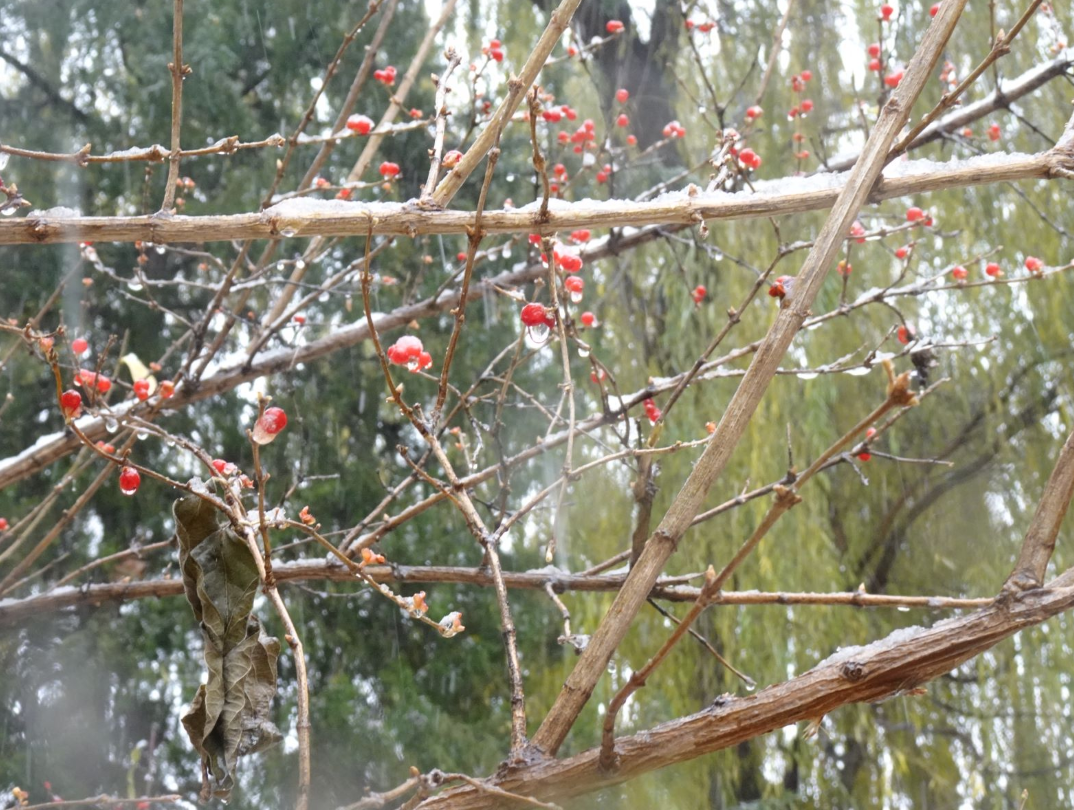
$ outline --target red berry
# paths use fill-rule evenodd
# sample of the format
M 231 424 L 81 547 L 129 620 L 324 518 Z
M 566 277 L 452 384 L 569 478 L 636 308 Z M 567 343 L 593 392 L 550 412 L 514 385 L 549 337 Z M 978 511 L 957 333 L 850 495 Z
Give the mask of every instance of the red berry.
M 871 460 L 871 454 L 867 451 L 863 451 L 858 454 L 858 459 L 864 462 L 867 462 Z
M 621 21 L 612 19 L 608 21 L 606 25 L 606 31 L 610 34 L 617 34 L 623 31 L 625 27 Z
M 571 302 L 576 303 L 581 302 L 584 288 L 584 281 L 581 277 L 572 275 L 567 277 L 564 282 L 564 286 L 570 296 Z
M 994 262 L 991 262 L 986 265 L 985 272 L 988 276 L 995 278 L 1001 277 L 1003 274 L 999 264 Z
M 616 100 L 621 104 L 625 103 L 629 97 L 629 92 L 626 88 L 621 88 L 616 91 Z
M 1028 271 L 1032 273 L 1039 273 L 1043 267 L 1043 261 L 1036 257 L 1030 256 L 1025 259 L 1025 266 Z
M 61 409 L 65 417 L 72 419 L 76 418 L 81 415 L 82 398 L 80 393 L 70 389 L 62 393 L 60 399 Z
M 540 303 L 533 302 L 525 305 L 520 312 L 520 319 L 523 324 L 530 327 L 545 324 L 548 317 L 547 309 Z
M 629 123 L 629 117 L 625 114 L 618 114 L 616 121 L 616 125 L 622 128 L 628 127 Z
M 397 176 L 400 172 L 400 168 L 398 164 L 389 161 L 385 161 L 380 164 L 379 171 L 382 176 L 386 178 Z
M 460 251 L 457 255 L 457 261 L 462 262 L 466 260 L 467 253 Z
M 491 47 L 489 51 L 489 55 L 493 60 L 498 62 L 502 62 L 504 58 L 504 52 L 501 48 L 497 47 Z
M 160 385 L 159 391 L 162 398 L 171 398 L 174 394 L 175 387 L 173 382 L 169 380 L 165 380 Z
M 771 297 L 782 299 L 791 291 L 794 279 L 793 276 L 784 275 L 777 277 L 770 287 L 767 294 Z
M 877 72 L 881 70 L 881 64 L 879 59 L 873 57 L 868 64 L 868 68 L 870 71 Z
M 872 438 L 876 435 L 877 431 L 874 427 L 869 427 L 866 432 L 866 436 L 865 437 L 867 441 Z
M 387 349 L 386 354 L 390 362 L 397 365 L 406 365 L 410 371 L 414 371 L 423 366 L 424 360 L 423 356 L 424 348 L 421 340 L 415 336 L 405 335 L 397 339 L 395 343 Z
M 138 400 L 143 401 L 147 399 L 149 395 L 149 384 L 148 380 L 143 379 L 134 382 L 133 386 L 133 390 Z
M 595 176 L 597 182 L 602 184 L 606 182 L 608 176 L 607 173 L 603 171 L 598 171 Z
M 121 493 L 128 496 L 134 495 L 140 484 L 140 475 L 138 471 L 131 467 L 123 467 L 120 473 L 119 480 L 119 485 Z
M 864 227 L 860 221 L 855 221 L 852 225 L 850 229 L 849 235 L 855 238 L 855 241 L 860 244 L 865 242 L 864 236 L 866 232 Z
M 883 20 L 888 21 L 890 20 L 894 12 L 894 7 L 888 4 L 883 4 L 880 9 L 881 16 Z
M 761 158 L 749 147 L 741 150 L 738 156 L 741 163 L 748 168 L 755 169 L 761 165 Z
M 910 222 L 915 222 L 921 220 L 925 217 L 924 211 L 920 208 L 915 206 L 908 209 L 906 213 L 906 219 Z
M 754 105 L 746 109 L 746 118 L 749 120 L 754 120 L 760 117 L 763 113 L 763 109 L 759 106 Z
M 811 71 L 807 69 L 801 72 L 800 76 L 803 82 L 808 82 L 812 79 L 813 75 Z
M 1001 136 L 1001 129 L 999 123 L 994 123 L 990 125 L 988 132 L 988 136 L 991 141 L 998 141 Z
M 884 83 L 889 87 L 894 88 L 898 86 L 902 79 L 904 74 L 903 70 L 899 70 L 884 76 Z
M 88 342 L 82 338 L 77 338 L 72 341 L 71 346 L 73 352 L 80 355 L 84 353 L 88 350 L 89 346 Z
M 350 115 L 346 122 L 346 127 L 360 135 L 366 135 L 372 130 L 374 123 L 370 118 L 364 115 Z
M 869 56 L 875 58 L 880 56 L 881 50 L 879 43 L 872 43 L 867 47 L 867 52 Z
M 628 135 L 626 141 L 628 145 L 632 146 L 636 145 L 637 141 L 636 136 L 632 135 Z
M 593 312 L 589 311 L 585 311 L 580 315 L 580 320 L 584 327 L 590 328 L 594 326 L 596 322 L 596 318 Z
M 916 337 L 913 328 L 906 325 L 899 325 L 897 332 L 897 338 L 900 343 L 907 344 Z
M 571 240 L 578 244 L 581 244 L 589 241 L 591 237 L 591 231 L 588 229 L 579 229 L 572 232 L 570 236 Z
M 543 111 L 542 116 L 545 121 L 552 123 L 556 123 L 560 121 L 562 117 L 562 112 L 558 109 L 553 108 Z
M 968 271 L 962 265 L 956 265 L 952 270 L 952 275 L 955 280 L 960 282 L 965 280 L 968 276 Z
M 899 260 L 905 259 L 908 255 L 910 251 L 908 246 L 901 246 L 895 250 L 895 255 Z
M 7 518 L 0 517 L 0 531 L 5 531 L 9 528 L 9 524 Z
M 454 168 L 463 157 L 462 152 L 458 150 L 451 150 L 444 154 L 442 160 L 442 164 L 445 169 L 449 169 Z
M 935 17 L 939 11 L 940 7 L 939 3 L 932 5 L 929 12 L 931 17 Z
M 267 408 L 256 423 L 252 433 L 254 441 L 262 445 L 269 443 L 286 427 L 288 419 L 284 410 L 278 407 Z
M 810 113 L 814 107 L 814 103 L 809 99 L 804 99 L 801 103 L 801 110 L 803 114 Z
M 852 265 L 844 260 L 840 260 L 837 265 L 836 269 L 838 274 L 844 277 L 848 277 L 852 272 Z
M 703 285 L 699 285 L 693 290 L 692 295 L 693 300 L 698 306 L 704 300 L 707 294 L 707 288 Z

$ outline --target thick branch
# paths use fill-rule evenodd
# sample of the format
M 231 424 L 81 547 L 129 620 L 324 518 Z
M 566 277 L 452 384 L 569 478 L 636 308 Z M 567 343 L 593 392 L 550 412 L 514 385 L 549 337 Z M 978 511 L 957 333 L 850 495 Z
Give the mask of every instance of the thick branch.
M 464 234 L 475 225 L 473 212 L 427 210 L 409 203 L 370 203 L 304 199 L 299 206 L 283 202 L 263 212 L 228 215 L 155 217 L 53 217 L 46 211 L 32 212 L 24 218 L 0 222 L 0 245 L 19 244 L 75 243 L 80 241 L 129 242 L 140 240 L 166 244 L 280 238 L 283 231 L 296 236 L 349 236 L 366 233 L 371 222 L 374 235 Z M 787 215 L 830 208 L 846 188 L 847 177 L 826 175 L 814 177 L 815 187 L 804 190 L 783 191 L 780 182 L 756 184 L 757 192 L 724 192 L 680 193 L 645 202 L 627 200 L 555 202 L 543 223 L 535 206 L 485 211 L 482 226 L 487 233 L 523 233 L 590 228 L 653 225 L 692 225 L 704 220 L 734 220 Z M 950 163 L 950 169 L 937 169 L 936 164 L 903 164 L 878 183 L 867 199 L 871 203 L 910 195 L 1024 179 L 1050 179 L 1074 168 L 1072 156 L 1053 150 L 1035 155 L 986 156 Z

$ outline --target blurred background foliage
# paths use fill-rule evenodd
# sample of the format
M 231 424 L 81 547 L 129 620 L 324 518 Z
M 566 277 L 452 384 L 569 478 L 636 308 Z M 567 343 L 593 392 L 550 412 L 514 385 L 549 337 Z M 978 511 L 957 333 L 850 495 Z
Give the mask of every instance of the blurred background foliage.
M 995 337 L 983 347 L 940 350 L 934 377 L 951 379 L 885 436 L 876 449 L 908 458 L 946 458 L 954 467 L 874 460 L 822 474 L 734 577 L 734 589 L 838 591 L 988 596 L 1002 583 L 1071 419 L 1071 283 L 1063 274 L 1044 282 L 937 292 L 897 302 L 918 333 L 941 343 Z M 1069 806 L 1074 767 L 1070 698 L 1071 618 L 1064 616 L 1002 644 L 928 687 L 927 695 L 840 710 L 807 742 L 794 727 L 579 800 L 577 807 L 850 808 L 1001 808 Z M 283 590 L 310 657 L 315 807 L 334 807 L 403 781 L 410 765 L 487 775 L 506 753 L 509 705 L 496 605 L 489 589 L 448 585 L 427 587 L 434 615 L 461 609 L 467 632 L 446 642 L 356 586 L 312 582 Z M 0 630 L 0 788 L 23 787 L 35 801 L 100 793 L 197 792 L 198 762 L 178 722 L 202 675 L 200 636 L 185 601 L 174 598 L 79 609 Z M 688 134 L 642 159 L 620 159 L 611 183 L 616 197 L 634 196 L 684 169 L 703 186 L 717 123 L 743 128 L 787 0 L 677 4 L 584 0 L 575 24 L 581 43 L 618 17 L 628 29 L 584 65 L 567 58 L 543 71 L 542 85 L 621 144 L 614 89 L 631 89 L 628 111 L 641 148 L 653 143 L 672 116 Z M 47 151 L 72 151 L 91 141 L 96 152 L 169 142 L 171 3 L 5 0 L 0 17 L 0 141 Z M 294 513 L 306 503 L 328 531 L 354 526 L 407 471 L 394 447 L 421 441 L 384 399 L 384 382 L 370 347 L 362 344 L 165 416 L 164 426 L 247 468 L 251 459 L 243 434 L 260 389 L 291 414 L 290 428 L 264 455 L 272 496 Z M 586 268 L 586 303 L 602 324 L 586 336 L 625 392 L 688 368 L 776 253 L 780 241 L 768 221 L 752 220 L 681 231 Z M 250 141 L 293 130 L 342 37 L 365 10 L 362 2 L 191 1 L 186 6 L 183 144 L 190 147 L 233 134 Z M 764 158 L 761 180 L 794 173 L 797 127 L 816 156 L 854 149 L 882 91 L 863 54 L 878 30 L 874 3 L 798 0 L 749 142 Z M 1028 182 L 958 190 L 868 207 L 860 217 L 868 230 L 900 224 L 910 203 L 930 207 L 937 228 L 918 237 L 910 278 L 962 263 L 983 279 L 979 255 L 991 250 L 1011 277 L 1030 253 L 1055 266 L 1071 258 L 1069 183 Z M 97 244 L 97 252 L 118 277 L 95 272 L 73 245 L 0 249 L 0 316 L 24 322 L 69 273 L 61 308 L 45 317 L 102 350 L 109 336 L 146 360 L 163 357 L 184 326 L 128 285 L 138 252 L 130 244 Z M 883 398 L 881 374 L 777 377 L 709 502 L 712 506 L 785 474 L 788 430 L 801 467 Z M 706 612 L 698 628 L 763 687 L 803 672 L 840 646 L 859 644 L 938 615 L 835 607 L 720 607 Z M 37 565 L 56 565 L 13 595 L 27 596 L 94 558 L 171 537 L 173 491 L 148 480 L 133 499 L 106 485 Z M 90 167 L 12 159 L 1 173 L 39 208 L 62 204 L 105 215 L 153 212 L 162 198 L 165 167 L 133 163 Z M 486 96 L 496 102 L 547 20 L 548 3 L 472 0 L 461 3 L 405 105 L 428 111 L 446 43 L 481 65 L 480 47 L 498 36 L 508 56 L 485 73 Z M 571 486 L 558 565 L 577 572 L 628 547 L 632 529 L 631 466 L 610 464 Z M 1062 76 L 1005 111 L 912 155 L 942 160 L 1001 150 L 1038 152 L 1053 144 L 1070 113 L 1071 80 Z M 693 711 L 744 687 L 693 642 L 683 644 L 621 716 L 624 732 Z M 0 371 L 0 456 L 11 456 L 62 425 L 46 365 L 19 348 Z M 557 643 L 561 617 L 543 593 L 513 592 L 532 732 L 576 659 Z M 184 162 L 197 190 L 186 195 L 185 214 L 255 211 L 274 174 L 276 152 L 257 150 Z M 294 669 L 282 655 L 277 719 L 286 744 L 244 761 L 233 807 L 287 807 L 296 781 Z M 374 307 L 383 310 L 429 295 L 454 268 L 462 237 L 399 239 L 375 264 L 401 283 L 378 288 Z M 442 504 L 387 535 L 378 548 L 393 562 L 476 566 L 482 555 L 458 515 Z M 872 305 L 799 336 L 785 366 L 819 366 L 867 346 L 897 351 L 892 310 Z M 597 743 L 602 705 L 668 635 L 670 622 L 646 607 L 564 747 L 571 752 Z M 504 297 L 473 303 L 451 378 L 468 383 L 517 335 L 517 306 Z M 757 500 L 692 529 L 669 565 L 671 575 L 718 567 L 750 532 L 768 505 Z M 192 319 L 204 310 L 221 271 L 172 250 L 147 253 L 146 277 L 190 282 L 153 291 L 175 315 Z M 669 419 L 666 441 L 703 438 L 738 384 L 733 377 L 694 385 Z M 1071 10 L 1062 2 L 1033 18 L 997 71 L 1011 78 L 1054 56 Z M 488 206 L 535 199 L 527 125 L 508 127 Z M 404 167 L 399 183 L 362 192 L 366 198 L 409 200 L 426 176 L 428 135 L 417 129 L 385 141 L 380 154 Z M 376 65 L 406 68 L 439 4 L 402 0 Z M 309 341 L 361 316 L 360 294 L 351 289 L 321 297 L 302 328 L 284 328 L 268 348 Z M 896 237 L 854 246 L 848 296 L 890 283 L 899 273 Z M 988 52 L 991 5 L 972 1 L 945 56 L 962 76 Z M 510 534 L 504 567 L 521 571 L 542 566 L 553 510 L 541 509 Z M 69 469 L 70 459 L 0 492 L 0 516 L 17 517 L 41 499 Z M 532 402 L 510 396 L 502 436 L 508 455 L 532 444 L 547 426 Z M 899 5 L 885 59 L 907 61 L 928 22 L 927 1 Z M 516 379 L 549 409 L 559 400 L 558 346 L 538 353 Z M 376 25 L 370 24 L 346 55 L 310 130 L 327 131 Z M 697 456 L 692 450 L 661 458 L 654 516 L 662 515 Z M 515 505 L 559 474 L 561 449 L 511 474 Z M 610 194 L 544 126 L 547 153 L 577 175 L 569 199 Z M 138 444 L 135 457 L 181 478 L 195 473 L 193 460 L 151 439 Z M 611 594 L 566 595 L 576 632 L 592 632 L 610 603 Z M 723 347 L 739 347 L 763 335 L 775 312 L 766 296 L 754 304 Z M 361 239 L 344 239 L 328 252 L 308 279 L 315 282 L 361 255 Z M 446 314 L 414 326 L 439 365 L 452 323 Z M 790 77 L 806 68 L 814 114 L 792 122 Z M 779 219 L 783 242 L 813 238 L 824 212 Z M 586 358 L 574 358 L 580 415 L 600 408 Z M 364 143 L 346 139 L 321 172 L 335 182 L 345 176 Z M 355 110 L 377 119 L 387 104 L 386 89 L 371 82 Z M 176 575 L 173 550 L 148 553 L 143 577 Z M 94 460 L 49 513 L 53 521 L 100 469 Z M 693 34 L 706 74 L 698 70 L 683 18 L 718 22 L 711 34 Z M 479 265 L 480 276 L 499 273 L 527 255 L 524 238 L 509 255 Z M 842 284 L 833 272 L 813 309 L 823 313 L 839 306 Z M 293 188 L 314 152 L 302 147 L 281 188 Z M 995 26 L 1008 29 L 1024 6 L 999 0 Z M 429 402 L 435 382 L 408 377 L 407 397 Z M 1055 551 L 1059 568 L 1074 564 L 1069 528 Z M 251 330 L 244 319 L 223 348 L 239 352 Z M 600 456 L 603 447 L 587 439 L 576 448 L 576 463 Z M 247 303 L 254 316 L 272 306 L 271 285 Z M 919 116 L 941 97 L 937 78 L 914 109 Z M 455 201 L 463 209 L 476 203 L 476 177 Z M 967 97 L 976 100 L 995 85 L 989 70 Z M 104 566 L 87 577 L 97 581 L 131 574 Z M 207 248 L 229 263 L 235 247 L 222 242 Z M 289 239 L 277 255 L 292 259 L 305 245 Z M 318 552 L 301 545 L 281 552 L 283 559 Z M 794 272 L 805 252 L 784 259 L 781 272 Z M 997 144 L 983 136 L 993 121 L 1004 131 Z M 700 307 L 689 296 L 697 283 L 709 290 Z M 272 610 L 261 604 L 261 617 L 280 635 Z M 454 148 L 466 127 L 453 125 L 447 144 Z M 459 82 L 458 119 L 469 111 Z M 476 493 L 494 503 L 495 482 Z M 496 461 L 486 445 L 478 464 Z

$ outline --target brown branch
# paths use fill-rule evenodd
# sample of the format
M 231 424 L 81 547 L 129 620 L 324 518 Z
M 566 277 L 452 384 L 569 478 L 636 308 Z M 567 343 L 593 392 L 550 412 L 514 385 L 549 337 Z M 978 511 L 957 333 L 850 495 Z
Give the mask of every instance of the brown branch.
M 888 150 L 907 118 L 913 102 L 921 92 L 965 5 L 965 0 L 948 0 L 935 18 L 908 67 L 901 85 L 882 111 L 863 152 L 798 275 L 793 293 L 787 298 L 704 451 L 640 557 L 568 679 L 533 740 L 532 747 L 551 756 L 559 749 L 668 559 L 691 524 L 748 425 L 794 336 L 798 333 L 852 223 L 880 175 Z
M 434 116 L 435 124 L 434 141 L 430 155 L 431 159 L 428 178 L 422 189 L 420 201 L 429 202 L 438 177 L 443 155 L 446 128 L 449 111 L 447 105 L 448 83 L 451 75 L 460 63 L 461 58 L 453 48 L 449 48 L 444 54 L 447 64 L 443 73 L 438 76 L 434 75 L 433 79 L 436 87 Z
M 1024 539 L 1017 563 L 1004 585 L 1004 592 L 1016 592 L 1039 587 L 1043 581 L 1047 567 L 1054 550 L 1058 533 L 1074 493 L 1074 433 L 1071 433 L 1063 446 Z
M 324 201 L 322 210 L 307 206 L 300 212 L 289 212 L 286 202 L 260 213 L 154 218 L 150 216 L 84 217 L 57 217 L 44 211 L 14 220 L 0 221 L 0 245 L 66 243 L 83 241 L 178 243 L 224 241 L 239 239 L 279 239 L 284 230 L 297 236 L 352 236 L 372 223 L 374 235 L 464 234 L 474 223 L 473 212 L 426 210 L 401 203 L 354 203 L 345 207 L 337 201 Z M 528 208 L 485 211 L 484 228 L 489 233 L 529 233 L 540 227 L 545 232 L 590 228 L 655 225 L 695 225 L 700 221 L 725 221 L 787 215 L 830 208 L 847 187 L 844 180 L 819 175 L 815 190 L 787 192 L 769 191 L 760 183 L 756 192 L 683 194 L 646 202 L 623 200 L 566 202 L 549 210 L 546 223 L 537 223 L 537 212 Z M 991 156 L 951 162 L 949 169 L 938 169 L 935 164 L 900 166 L 899 173 L 879 181 L 867 201 L 872 204 L 893 198 L 1008 181 L 1054 178 L 1074 168 L 1074 158 L 1060 151 L 1052 150 L 1030 156 L 1014 156 L 1000 163 Z
M 172 77 L 171 134 L 171 154 L 164 198 L 161 208 L 161 213 L 172 214 L 180 161 L 180 136 L 182 113 L 182 87 L 185 77 L 191 73 L 191 68 L 182 62 L 183 18 L 183 0 L 173 0 L 173 60 L 167 65 Z
M 910 693 L 1021 630 L 1031 627 L 1074 607 L 1074 575 L 1073 570 L 1044 589 L 1027 592 L 1008 605 L 994 604 L 970 615 L 911 632 L 900 630 L 896 638 L 882 639 L 866 646 L 846 648 L 798 677 L 744 697 L 719 696 L 711 707 L 616 741 L 619 767 L 610 773 L 599 768 L 599 747 L 562 759 L 544 758 L 497 775 L 495 783 L 507 790 L 559 801 L 625 782 L 645 773 L 730 747 L 799 721 L 812 721 L 848 704 L 874 702 Z M 497 805 L 472 789 L 461 788 L 427 800 L 425 810 L 483 810 Z
M 174 803 L 184 799 L 180 794 L 172 794 L 157 796 L 149 796 L 134 798 L 124 798 L 112 797 L 104 794 L 94 797 L 76 800 L 63 800 L 27 805 L 17 805 L 19 810 L 45 810 L 45 808 L 61 808 L 94 805 L 123 806 L 144 804 L 157 804 Z

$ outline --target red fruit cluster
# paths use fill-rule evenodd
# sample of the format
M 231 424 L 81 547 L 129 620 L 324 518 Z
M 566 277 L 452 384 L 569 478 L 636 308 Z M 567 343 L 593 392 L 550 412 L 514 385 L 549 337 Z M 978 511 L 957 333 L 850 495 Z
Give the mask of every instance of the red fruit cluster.
M 86 369 L 80 369 L 74 379 L 74 384 L 83 386 L 89 388 L 95 388 L 100 393 L 107 393 L 112 386 L 112 382 L 108 377 Z
M 575 273 L 580 271 L 583 266 L 583 260 L 579 254 L 565 251 L 561 253 L 557 248 L 553 248 L 553 256 L 556 266 L 565 272 L 570 273 Z
M 1025 259 L 1024 265 L 1029 272 L 1036 274 L 1041 272 L 1043 267 L 1043 261 L 1036 257 L 1030 256 Z
M 520 312 L 520 319 L 523 324 L 528 327 L 534 327 L 542 325 L 552 328 L 556 326 L 556 320 L 554 314 L 542 304 L 534 302 L 525 305 Z
M 791 291 L 793 284 L 794 276 L 784 275 L 776 278 L 774 282 L 769 286 L 768 295 L 771 297 L 782 299 Z
M 145 401 L 150 396 L 150 382 L 146 379 L 134 381 L 132 388 L 136 398 L 140 401 Z
M 698 285 L 692 292 L 692 298 L 695 304 L 696 305 L 700 305 L 707 295 L 707 288 L 703 285 Z
M 747 147 L 741 150 L 738 155 L 738 159 L 744 167 L 754 170 L 760 167 L 762 160 L 760 156 L 753 150 Z
M 483 53 L 493 60 L 499 62 L 503 61 L 505 55 L 503 50 L 501 41 L 498 39 L 492 39 L 487 46 L 482 49 Z
M 606 32 L 612 35 L 616 35 L 625 30 L 625 26 L 623 22 L 614 19 L 608 21 L 606 24 Z
M 686 131 L 677 119 L 666 124 L 662 131 L 662 133 L 665 138 L 681 138 L 685 137 Z
M 380 164 L 379 171 L 382 176 L 386 178 L 393 178 L 399 175 L 400 171 L 399 165 L 393 162 L 385 161 Z
M 646 415 L 651 424 L 656 424 L 662 416 L 662 412 L 651 398 L 644 399 L 643 405 Z
M 837 272 L 840 276 L 847 277 L 852 273 L 853 268 L 851 264 L 844 260 L 840 260 L 838 263 L 836 268 Z
M 572 232 L 570 236 L 571 240 L 578 244 L 582 244 L 588 242 L 591 237 L 591 231 L 588 229 L 579 229 Z
M 393 66 L 389 66 L 383 69 L 374 70 L 374 79 L 380 82 L 386 86 L 390 86 L 394 85 L 396 77 L 396 68 Z
M 347 129 L 355 132 L 360 135 L 366 135 L 372 130 L 374 123 L 371 118 L 364 115 L 355 114 L 348 117 L 346 124 Z
M 397 365 L 405 365 L 412 372 L 429 368 L 432 364 L 431 354 L 425 351 L 421 340 L 415 336 L 405 335 L 397 339 L 395 343 L 387 349 L 386 354 L 390 362 Z
M 1003 272 L 999 264 L 994 262 L 991 262 L 986 265 L 985 272 L 989 277 L 996 278 L 1003 276 Z

